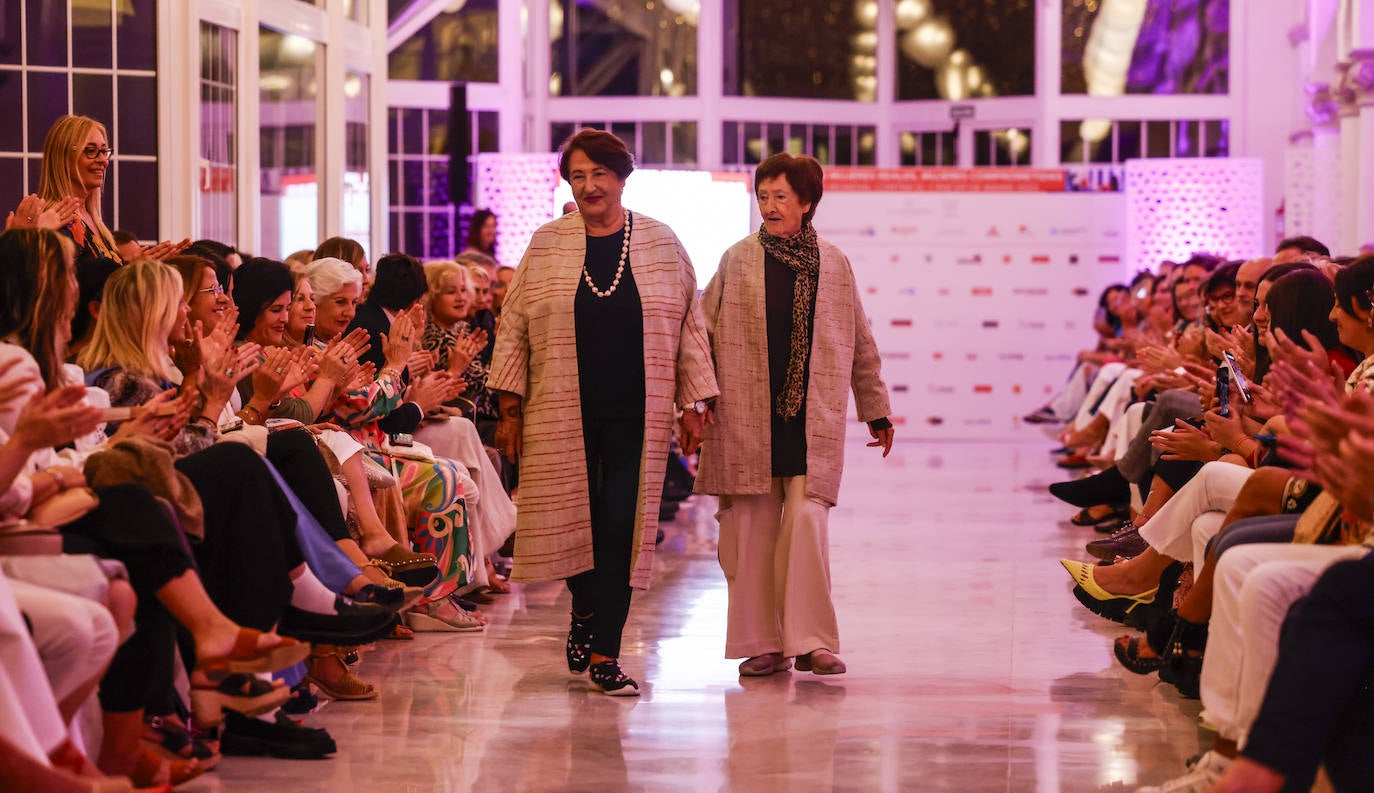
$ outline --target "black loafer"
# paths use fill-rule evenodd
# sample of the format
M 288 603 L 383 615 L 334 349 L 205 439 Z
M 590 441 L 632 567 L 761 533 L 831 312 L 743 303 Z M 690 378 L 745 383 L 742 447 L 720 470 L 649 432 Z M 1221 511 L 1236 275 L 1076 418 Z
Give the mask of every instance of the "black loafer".
M 287 718 L 271 722 L 245 717 L 230 711 L 225 711 L 220 751 L 225 755 L 236 756 L 267 756 L 285 759 L 321 759 L 337 752 L 337 745 L 325 730 L 302 726 Z
M 316 644 L 329 644 L 345 646 L 355 646 L 369 643 L 387 636 L 399 619 L 392 611 L 375 604 L 357 603 L 340 598 L 336 602 L 337 614 L 329 615 L 305 611 L 289 605 L 282 615 L 277 632 L 281 635 Z

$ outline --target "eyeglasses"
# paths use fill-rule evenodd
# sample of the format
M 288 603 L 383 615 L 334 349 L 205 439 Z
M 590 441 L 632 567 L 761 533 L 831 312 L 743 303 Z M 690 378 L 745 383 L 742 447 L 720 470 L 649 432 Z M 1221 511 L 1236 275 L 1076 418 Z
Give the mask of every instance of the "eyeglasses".
M 213 286 L 196 290 L 196 294 L 211 294 L 217 297 L 225 295 L 225 291 L 221 285 L 216 282 Z
M 1217 294 L 1208 295 L 1206 299 L 1208 303 L 1223 304 L 1227 304 L 1235 302 L 1237 294 L 1234 291 Z
M 103 155 L 107 159 L 112 159 L 114 152 L 112 148 L 108 147 L 99 147 L 92 145 L 88 145 L 78 151 L 87 159 L 94 160 Z

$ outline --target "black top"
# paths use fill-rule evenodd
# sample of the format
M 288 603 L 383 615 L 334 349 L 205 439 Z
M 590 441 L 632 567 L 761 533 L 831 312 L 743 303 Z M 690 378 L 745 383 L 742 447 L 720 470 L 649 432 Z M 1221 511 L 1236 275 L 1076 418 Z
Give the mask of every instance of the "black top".
M 585 418 L 625 418 L 644 415 L 646 398 L 643 335 L 643 317 L 640 296 L 628 260 L 617 289 L 608 297 L 599 297 L 592 292 L 585 279 L 580 279 L 574 305 L 578 364 L 582 413 Z M 625 233 L 624 229 L 614 234 L 602 237 L 586 236 L 585 267 L 597 289 L 604 292 L 614 281 Z
M 379 372 L 386 366 L 384 348 L 380 337 L 382 333 L 390 333 L 391 321 L 381 306 L 371 303 L 361 303 L 357 308 L 354 318 L 341 335 L 345 336 L 357 328 L 364 328 L 369 334 L 369 349 L 359 358 L 360 362 L 372 362 Z
M 806 405 L 804 395 L 801 410 L 792 418 L 786 421 L 777 413 L 776 402 L 785 385 L 791 347 L 791 337 L 794 324 L 792 311 L 796 274 L 774 256 L 765 254 L 765 285 L 768 351 L 770 383 L 770 398 L 772 477 L 787 477 L 807 474 L 807 449 L 805 415 Z M 806 310 L 807 320 L 814 333 L 815 298 Z M 809 383 L 809 350 L 803 375 L 803 384 Z

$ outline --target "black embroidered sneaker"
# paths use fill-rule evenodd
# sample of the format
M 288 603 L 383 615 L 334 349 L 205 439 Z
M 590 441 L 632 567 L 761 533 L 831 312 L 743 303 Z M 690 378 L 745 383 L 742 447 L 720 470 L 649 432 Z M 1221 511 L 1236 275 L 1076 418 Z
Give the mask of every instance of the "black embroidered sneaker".
M 591 666 L 589 674 L 590 688 L 600 691 L 610 696 L 639 696 L 639 688 L 637 682 L 623 673 L 617 660 L 607 660 Z
M 592 634 L 590 630 L 590 616 L 583 618 L 571 613 L 571 622 L 566 645 L 566 658 L 569 671 L 574 674 L 580 674 L 586 671 L 590 663 Z

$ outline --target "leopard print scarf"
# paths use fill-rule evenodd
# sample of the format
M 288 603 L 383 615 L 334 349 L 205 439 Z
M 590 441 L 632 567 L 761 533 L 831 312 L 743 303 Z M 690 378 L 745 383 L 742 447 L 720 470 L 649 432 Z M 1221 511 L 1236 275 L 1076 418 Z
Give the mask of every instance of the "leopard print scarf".
M 807 223 L 798 233 L 786 238 L 774 236 L 761 226 L 757 236 L 765 251 L 784 264 L 796 274 L 792 307 L 793 323 L 786 378 L 783 388 L 777 397 L 774 409 L 784 420 L 790 420 L 798 414 L 805 398 L 806 388 L 804 377 L 806 362 L 811 350 L 811 332 L 810 311 L 815 301 L 819 269 L 819 252 L 817 235 L 813 226 Z

